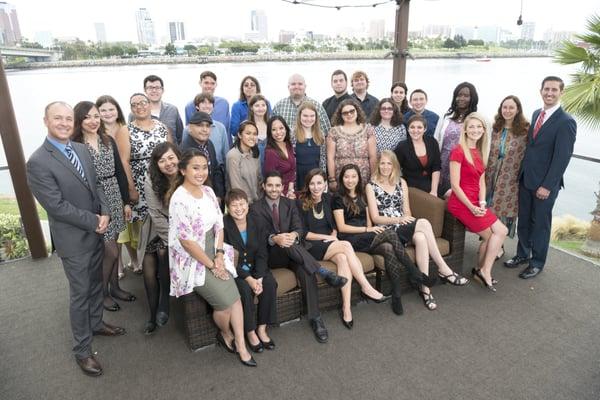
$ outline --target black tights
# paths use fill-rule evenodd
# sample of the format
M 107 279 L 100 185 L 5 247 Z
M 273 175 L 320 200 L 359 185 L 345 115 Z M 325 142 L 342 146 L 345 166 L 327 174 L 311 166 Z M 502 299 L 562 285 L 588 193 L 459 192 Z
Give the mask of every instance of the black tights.
M 122 290 L 119 285 L 118 274 L 118 247 L 115 240 L 113 240 L 104 242 L 104 255 L 102 268 L 103 274 L 103 293 L 106 301 L 110 294 L 118 298 L 124 298 L 129 296 L 130 294 Z
M 162 312 L 169 313 L 170 276 L 169 272 L 168 249 L 159 249 L 154 253 L 145 253 L 143 261 L 143 270 L 144 282 L 149 306 L 150 316 L 150 321 L 155 323 L 157 312 Z

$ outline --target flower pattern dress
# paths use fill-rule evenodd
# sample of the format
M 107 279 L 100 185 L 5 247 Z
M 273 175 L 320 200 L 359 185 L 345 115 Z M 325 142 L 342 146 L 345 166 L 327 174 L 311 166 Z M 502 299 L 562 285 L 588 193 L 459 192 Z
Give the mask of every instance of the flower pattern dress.
M 170 199 L 169 210 L 169 237 L 168 241 L 171 284 L 170 295 L 178 297 L 191 293 L 195 287 L 204 285 L 206 270 L 205 266 L 189 254 L 181 245 L 180 240 L 189 240 L 197 243 L 206 250 L 206 239 L 208 230 L 213 230 L 215 238 L 224 227 L 222 214 L 216 196 L 211 188 L 207 186 L 202 187 L 203 196 L 199 199 L 193 196 L 181 185 L 175 191 Z M 233 247 L 224 243 L 225 255 L 224 259 L 226 268 L 234 277 L 238 276 L 233 262 Z M 216 239 L 213 245 L 217 245 Z
M 404 216 L 404 208 L 405 196 L 400 181 L 396 184 L 392 193 L 386 192 L 382 186 L 374 182 L 371 182 L 375 197 L 379 214 L 386 217 L 400 217 Z M 399 238 L 405 246 L 411 241 L 415 230 L 416 220 L 408 224 L 394 224 L 382 225 L 389 229 L 393 229 L 397 233 Z
M 136 190 L 139 194 L 139 199 L 137 204 L 132 207 L 132 222 L 143 220 L 147 214 L 147 206 L 145 196 L 145 179 L 148 169 L 151 154 L 154 148 L 160 143 L 167 141 L 168 133 L 167 129 L 159 120 L 154 120 L 154 126 L 151 131 L 147 131 L 142 129 L 132 123 L 128 123 L 131 150 L 130 161 L 132 176 Z
M 510 237 L 514 237 L 518 212 L 518 197 L 514 194 L 518 192 L 518 175 L 523 158 L 527 143 L 527 135 L 516 136 L 510 131 L 504 129 L 499 132 L 492 132 L 490 151 L 486 173 L 486 197 L 487 204 L 508 228 Z
M 449 124 L 443 134 L 441 149 L 441 164 L 440 185 L 441 191 L 447 191 L 452 186 L 450 185 L 449 168 L 450 154 L 453 148 L 458 144 L 463 124 L 462 122 L 457 122 L 453 120 L 449 120 Z
M 116 176 L 115 162 L 113 149 L 111 144 L 105 145 L 99 137 L 98 139 L 98 151 L 86 143 L 86 145 L 93 161 L 98 181 L 102 187 L 110 213 L 110 220 L 107 230 L 103 236 L 104 241 L 116 240 L 119 233 L 125 229 L 125 223 L 123 211 L 123 203 Z
M 363 182 L 369 182 L 370 178 L 370 169 L 368 149 L 368 139 L 374 135 L 374 128 L 370 125 L 359 126 L 354 132 L 347 132 L 343 130 L 342 126 L 335 126 L 330 130 L 329 135 L 335 144 L 335 151 L 334 155 L 335 163 L 335 176 L 338 177 L 342 167 L 348 164 L 356 164 L 359 168 Z

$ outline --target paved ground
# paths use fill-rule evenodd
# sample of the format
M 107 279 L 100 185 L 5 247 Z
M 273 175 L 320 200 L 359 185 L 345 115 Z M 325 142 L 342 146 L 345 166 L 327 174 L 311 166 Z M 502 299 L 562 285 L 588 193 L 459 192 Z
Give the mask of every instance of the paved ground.
M 599 400 L 600 396 L 600 326 L 599 309 L 600 267 L 552 249 L 547 270 L 534 280 L 524 281 L 517 278 L 517 272 L 497 266 L 494 276 L 500 281 L 496 295 L 474 282 L 463 289 L 447 285 L 433 288 L 440 308 L 433 312 L 426 310 L 414 291 L 404 296 L 405 316 L 392 315 L 388 305 L 360 304 L 354 309 L 355 329 L 349 332 L 341 324 L 335 311 L 323 314 L 331 336 L 328 344 L 317 344 L 305 320 L 271 330 L 278 349 L 255 356 L 260 367 L 252 369 L 241 366 L 234 356 L 212 346 L 195 353 L 187 349 L 177 311 L 167 326 L 151 337 L 144 337 L 141 332 L 145 320 L 146 305 L 141 277 L 130 274 L 122 285 L 135 293 L 140 300 L 124 306 L 118 313 L 106 313 L 106 321 L 127 327 L 128 335 L 117 338 L 96 338 L 94 344 L 106 373 L 101 378 L 88 378 L 81 373 L 70 355 L 67 282 L 57 257 L 38 262 L 28 260 L 0 265 L 0 399 L 172 399 L 176 398 L 227 399 L 555 399 Z M 476 241 L 470 235 L 467 241 L 466 264 L 469 271 L 475 256 Z M 507 243 L 509 253 L 514 250 L 514 242 Z

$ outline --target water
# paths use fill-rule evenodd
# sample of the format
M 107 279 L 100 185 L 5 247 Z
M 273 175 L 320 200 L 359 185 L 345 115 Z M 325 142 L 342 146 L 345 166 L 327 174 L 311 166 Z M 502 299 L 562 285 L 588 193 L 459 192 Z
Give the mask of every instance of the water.
M 164 100 L 178 106 L 182 115 L 185 104 L 199 91 L 199 73 L 209 68 L 218 75 L 217 95 L 227 98 L 231 104 L 238 99 L 240 81 L 244 75 L 253 75 L 259 79 L 263 93 L 272 103 L 288 95 L 287 80 L 292 73 L 299 72 L 306 77 L 308 95 L 321 101 L 331 95 L 330 73 L 339 67 L 349 74 L 358 69 L 365 70 L 371 79 L 369 92 L 380 98 L 389 95 L 392 72 L 392 60 L 342 61 L 313 61 L 278 63 L 274 62 L 191 65 L 149 65 L 118 67 L 99 67 L 35 70 L 8 73 L 8 81 L 26 158 L 42 143 L 46 133 L 42 120 L 44 105 L 55 100 L 63 100 L 73 105 L 82 100 L 94 101 L 99 95 L 112 94 L 128 112 L 128 99 L 132 93 L 142 91 L 142 79 L 149 74 L 159 75 L 165 82 Z M 566 80 L 574 68 L 557 65 L 548 58 L 507 59 L 495 59 L 487 64 L 469 60 L 423 60 L 409 61 L 407 69 L 407 82 L 409 89 L 422 88 L 428 93 L 429 101 L 428 108 L 440 114 L 449 107 L 453 89 L 460 81 L 471 81 L 479 92 L 479 111 L 492 119 L 502 98 L 509 94 L 520 96 L 527 117 L 540 106 L 539 85 L 545 75 L 557 75 Z M 585 220 L 590 220 L 589 212 L 596 206 L 593 192 L 599 190 L 600 164 L 573 159 L 565 175 L 566 188 L 558 197 L 554 215 L 571 214 Z M 599 158 L 600 154 L 600 133 L 579 125 L 575 153 Z M 14 194 L 8 171 L 0 171 L 0 195 Z M 6 165 L 4 153 L 0 150 L 0 165 Z

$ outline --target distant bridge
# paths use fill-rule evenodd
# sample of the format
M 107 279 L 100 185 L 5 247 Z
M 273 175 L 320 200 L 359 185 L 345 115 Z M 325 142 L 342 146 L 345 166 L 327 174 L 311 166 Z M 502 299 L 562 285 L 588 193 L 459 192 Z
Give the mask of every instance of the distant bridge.
M 41 49 L 36 49 L 16 47 L 10 47 L 0 46 L 0 54 L 4 57 L 25 57 L 33 61 L 58 61 L 62 56 L 62 52 L 53 50 Z

